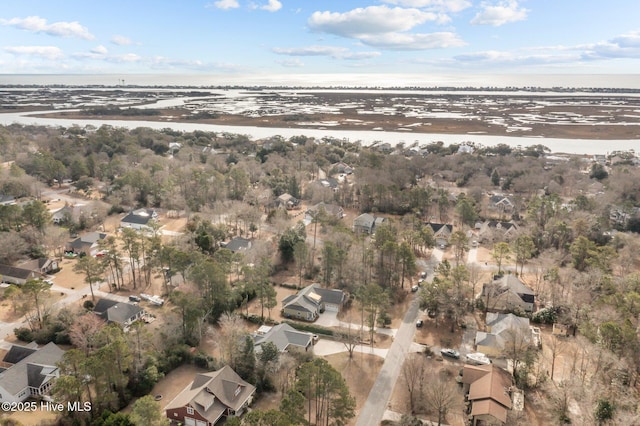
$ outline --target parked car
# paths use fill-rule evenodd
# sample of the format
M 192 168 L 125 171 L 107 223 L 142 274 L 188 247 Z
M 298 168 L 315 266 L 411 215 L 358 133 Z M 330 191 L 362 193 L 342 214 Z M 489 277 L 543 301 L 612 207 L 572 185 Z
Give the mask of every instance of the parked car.
M 140 302 L 141 300 L 141 298 L 137 296 L 133 295 L 130 295 L 129 297 L 129 301 L 136 302 Z
M 413 292 L 417 292 L 419 288 L 419 286 L 418 285 L 414 285 L 413 287 L 412 285 L 411 291 Z
M 426 279 L 427 277 L 427 273 L 428 272 L 425 271 L 421 272 L 420 277 L 422 279 Z
M 416 325 L 417 328 L 421 328 L 423 325 L 423 320 L 417 320 Z
M 478 353 L 473 353 L 466 355 L 466 361 L 468 364 L 475 365 L 488 365 L 492 363 L 492 362 L 485 354 L 477 352 Z
M 418 281 L 418 286 L 421 286 L 425 281 L 425 279 L 421 278 Z
M 449 348 L 442 348 L 441 351 L 440 350 L 442 356 L 451 357 L 449 358 L 459 359 L 460 357 L 460 353 L 457 351 L 453 349 Z

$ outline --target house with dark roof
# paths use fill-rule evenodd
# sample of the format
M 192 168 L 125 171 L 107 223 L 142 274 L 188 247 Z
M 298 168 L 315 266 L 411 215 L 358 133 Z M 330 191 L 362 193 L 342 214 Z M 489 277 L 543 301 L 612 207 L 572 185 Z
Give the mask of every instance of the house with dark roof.
M 313 335 L 310 333 L 296 330 L 288 324 L 283 323 L 272 327 L 270 326 L 261 326 L 256 332 L 251 335 L 254 341 L 256 353 L 260 353 L 262 345 L 268 342 L 274 343 L 280 352 L 285 352 L 295 348 L 295 349 L 307 351 L 313 345 Z
M 491 195 L 489 203 L 489 208 L 495 211 L 502 213 L 513 213 L 515 210 L 515 205 L 511 198 L 500 194 Z
M 282 313 L 285 317 L 299 319 L 309 321 L 314 321 L 318 318 L 319 314 L 325 310 L 339 312 L 344 304 L 346 296 L 343 291 L 339 290 L 322 288 L 319 284 L 312 284 L 300 290 L 297 294 L 286 297 L 283 301 L 283 306 Z
M 251 248 L 252 244 L 251 240 L 241 237 L 236 236 L 228 242 L 221 246 L 235 253 L 241 252 L 245 252 L 247 250 Z
M 477 366 L 468 364 L 463 366 L 462 382 L 464 391 L 470 404 L 469 413 L 472 419 L 472 425 L 506 425 L 508 413 L 513 406 L 511 395 L 514 390 L 511 377 L 507 372 L 493 365 L 479 365 Z
M 9 366 L 0 372 L 0 402 L 21 402 L 28 398 L 47 395 L 55 380 L 59 375 L 58 363 L 65 352 L 52 342 L 40 348 L 24 347 L 13 345 L 3 359 L 3 364 Z
M 425 225 L 430 227 L 434 235 L 435 240 L 438 247 L 447 246 L 449 242 L 449 239 L 452 233 L 453 225 L 449 224 L 434 223 L 430 222 Z
M 63 224 L 63 223 L 72 221 L 74 212 L 72 206 L 66 205 L 61 208 L 51 212 L 51 218 L 53 223 L 57 225 Z
M 30 280 L 37 280 L 43 278 L 43 274 L 37 271 L 20 267 L 16 267 L 8 265 L 4 265 L 0 264 L 0 281 L 6 283 L 18 285 L 21 285 L 25 283 Z
M 373 215 L 368 213 L 364 213 L 354 219 L 353 224 L 353 231 L 356 233 L 362 233 L 366 234 L 371 235 L 375 232 L 375 228 L 380 225 L 388 221 L 387 218 L 381 217 L 377 217 Z
M 488 311 L 497 312 L 522 312 L 527 313 L 534 312 L 535 294 L 533 290 L 527 286 L 516 276 L 511 274 L 507 274 L 489 283 L 483 285 L 481 296 Z
M 252 402 L 256 390 L 254 386 L 241 379 L 239 375 L 229 366 L 225 366 L 217 371 L 197 374 L 192 382 L 183 389 L 165 408 L 165 414 L 172 424 L 178 424 L 198 426 L 212 426 L 218 423 L 223 418 L 233 417 L 242 415 Z
M 93 310 L 97 315 L 108 323 L 116 323 L 126 328 L 134 322 L 143 318 L 145 311 L 140 306 L 124 302 L 120 302 L 113 300 L 103 298 L 97 302 Z
M 154 209 L 141 209 L 135 210 L 126 215 L 121 221 L 120 226 L 122 228 L 132 228 L 138 230 L 150 230 L 149 222 L 153 220 L 157 220 L 158 216 Z
M 505 347 L 505 343 L 509 341 L 509 339 L 513 339 L 513 333 L 518 333 L 525 341 L 529 341 L 529 337 L 531 334 L 529 319 L 511 314 L 494 313 L 490 312 L 486 316 L 486 331 L 476 331 L 475 343 L 477 351 L 493 356 L 501 355 Z
M 87 255 L 95 256 L 99 250 L 99 241 L 105 239 L 107 236 L 107 234 L 98 232 L 89 232 L 69 242 L 65 246 L 65 252 L 69 252 L 77 254 L 84 253 Z

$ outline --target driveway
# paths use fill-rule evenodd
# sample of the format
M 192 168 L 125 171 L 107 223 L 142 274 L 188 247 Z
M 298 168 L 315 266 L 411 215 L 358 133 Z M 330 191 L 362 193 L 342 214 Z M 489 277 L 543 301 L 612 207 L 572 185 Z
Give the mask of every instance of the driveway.
M 337 317 L 337 312 L 325 311 L 324 313 L 320 314 L 318 319 L 315 322 L 315 324 L 321 326 L 329 328 L 334 327 L 341 327 L 347 329 L 351 327 L 352 330 L 358 330 L 361 328 L 361 324 L 353 323 L 349 323 L 340 321 Z M 397 331 L 396 329 L 376 327 L 375 330 L 376 333 L 382 334 L 390 336 L 395 336 Z M 368 332 L 369 331 L 369 327 L 365 325 L 364 330 Z
M 315 355 L 320 356 L 325 356 L 343 352 L 347 352 L 347 348 L 342 342 L 320 338 L 315 345 L 313 350 Z M 385 359 L 390 349 L 373 348 L 369 345 L 358 345 L 354 348 L 354 352 L 366 354 L 370 354 L 378 356 Z

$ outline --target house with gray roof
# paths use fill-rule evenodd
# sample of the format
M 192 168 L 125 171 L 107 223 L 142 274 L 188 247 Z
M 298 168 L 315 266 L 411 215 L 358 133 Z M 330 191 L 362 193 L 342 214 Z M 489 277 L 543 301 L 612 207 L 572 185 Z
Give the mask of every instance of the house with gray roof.
M 11 364 L 9 367 L 0 372 L 0 402 L 21 402 L 30 397 L 43 396 L 48 394 L 55 380 L 59 375 L 58 363 L 65 352 L 52 342 L 39 349 L 28 347 L 19 347 L 14 350 L 13 346 L 3 359 L 4 365 Z
M 505 348 L 505 344 L 509 339 L 513 339 L 513 333 L 517 333 L 526 341 L 530 341 L 529 337 L 531 334 L 529 319 L 511 314 L 491 313 L 490 311 L 486 316 L 486 331 L 476 331 L 475 343 L 477 351 L 493 356 L 497 356 L 501 354 Z
M 306 351 L 313 345 L 313 335 L 310 333 L 296 330 L 288 324 L 283 323 L 272 327 L 268 326 L 261 326 L 257 332 L 251 334 L 255 344 L 255 352 L 260 354 L 262 345 L 269 342 L 274 343 L 280 352 L 285 352 L 293 348 Z
M 312 221 L 321 210 L 325 212 L 326 215 L 339 219 L 342 219 L 344 216 L 344 209 L 337 205 L 332 204 L 328 204 L 324 202 L 321 202 L 317 204 L 308 208 L 306 213 L 308 220 Z
M 217 371 L 197 374 L 192 382 L 185 387 L 165 408 L 165 414 L 172 424 L 180 424 L 198 426 L 211 426 L 217 424 L 223 417 L 228 418 L 242 415 L 253 401 L 256 388 L 242 379 L 231 367 L 225 366 Z
M 25 283 L 30 280 L 36 280 L 44 278 L 40 272 L 29 269 L 7 265 L 0 264 L 0 281 L 6 283 L 18 285 L 21 285 Z
M 101 299 L 96 303 L 93 312 L 108 323 L 114 322 L 126 328 L 136 321 L 141 320 L 145 313 L 144 309 L 137 305 L 108 299 Z
M 65 252 L 69 252 L 77 254 L 84 253 L 87 255 L 95 256 L 99 249 L 99 241 L 105 239 L 107 236 L 107 234 L 98 232 L 89 232 L 73 240 L 68 242 L 65 246 Z
M 488 311 L 497 312 L 520 312 L 529 313 L 534 311 L 535 295 L 533 290 L 527 286 L 516 276 L 511 274 L 507 274 L 489 283 L 483 285 L 481 296 Z
M 432 229 L 435 240 L 438 247 L 447 246 L 449 242 L 449 239 L 452 233 L 453 225 L 449 224 L 446 224 L 429 222 L 425 225 Z
M 383 217 L 377 217 L 373 215 L 368 213 L 364 213 L 354 219 L 353 224 L 353 231 L 356 233 L 362 233 L 366 234 L 371 235 L 375 232 L 375 228 L 388 221 Z
M 283 306 L 282 313 L 285 317 L 310 321 L 314 321 L 318 318 L 319 314 L 325 310 L 339 312 L 343 305 L 346 299 L 345 293 L 340 290 L 322 288 L 319 284 L 313 284 L 300 290 L 297 294 L 286 297 L 283 301 Z
M 13 196 L 4 194 L 0 194 L 0 205 L 12 205 L 16 204 L 15 199 Z

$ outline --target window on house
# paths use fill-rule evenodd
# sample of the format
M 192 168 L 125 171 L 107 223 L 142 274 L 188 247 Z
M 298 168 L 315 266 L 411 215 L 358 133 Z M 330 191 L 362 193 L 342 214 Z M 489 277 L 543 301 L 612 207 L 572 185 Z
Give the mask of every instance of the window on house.
M 194 414 L 194 409 L 191 407 L 187 407 L 187 414 L 192 415 Z

